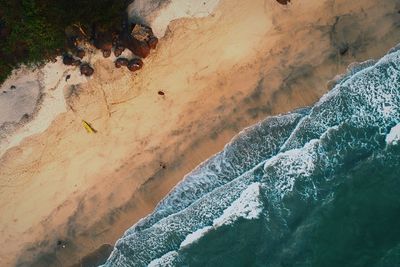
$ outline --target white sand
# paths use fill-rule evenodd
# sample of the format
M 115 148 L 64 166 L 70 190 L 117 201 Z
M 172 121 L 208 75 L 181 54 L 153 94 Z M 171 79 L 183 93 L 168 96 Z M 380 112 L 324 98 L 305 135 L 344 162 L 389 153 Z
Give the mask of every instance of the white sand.
M 13 72 L 11 76 L 1 85 L 0 94 L 0 105 L 1 109 L 0 118 L 0 126 L 6 122 L 14 124 L 14 129 L 9 133 L 0 133 L 3 138 L 0 138 L 0 157 L 9 149 L 20 144 L 21 141 L 30 136 L 41 133 L 47 129 L 55 118 L 60 114 L 66 112 L 68 108 L 65 101 L 66 88 L 75 85 L 79 86 L 87 82 L 90 78 L 80 75 L 79 67 L 69 66 L 65 66 L 62 62 L 62 57 L 57 57 L 56 62 L 50 62 L 39 68 L 33 69 L 27 66 L 23 66 Z M 81 61 L 88 62 L 92 65 L 102 58 L 102 54 L 90 48 L 86 48 L 86 55 Z M 25 113 L 33 117 L 29 122 L 25 123 L 19 121 Z M 126 49 L 121 56 L 132 58 L 132 53 Z M 111 63 L 117 58 L 112 54 L 108 59 Z M 66 80 L 67 74 L 71 77 Z M 10 89 L 13 84 L 16 88 Z
M 182 18 L 198 18 L 210 16 L 219 3 L 219 0 L 157 0 L 153 1 L 143 0 L 135 0 L 128 8 L 128 13 L 131 18 L 139 18 L 139 20 L 143 20 L 150 26 L 151 26 L 155 35 L 160 38 L 164 36 L 170 22 Z
M 33 113 L 40 95 L 40 85 L 37 76 L 39 71 L 32 71 L 25 67 L 21 68 L 21 69 L 13 71 L 12 76 L 2 84 L 0 88 L 0 105 L 1 109 L 0 116 L 0 126 L 6 122 L 19 122 L 23 115 Z
M 2 87 L 14 83 L 20 93 L 14 98 L 14 102 L 9 102 L 10 110 L 15 112 L 8 112 L 2 121 L 18 123 L 24 113 L 34 116 L 33 120 L 18 128 L 17 131 L 10 134 L 0 141 L 0 156 L 4 154 L 7 149 L 17 145 L 24 139 L 32 135 L 40 133 L 46 130 L 54 119 L 61 113 L 66 112 L 66 108 L 63 89 L 67 85 L 79 84 L 87 80 L 80 75 L 77 68 L 67 67 L 62 64 L 62 59 L 59 57 L 55 63 L 49 63 L 41 68 L 33 70 L 25 66 L 16 72 L 4 83 Z M 26 105 L 26 94 L 30 97 L 29 105 Z M 68 74 L 72 77 L 66 81 L 65 78 Z

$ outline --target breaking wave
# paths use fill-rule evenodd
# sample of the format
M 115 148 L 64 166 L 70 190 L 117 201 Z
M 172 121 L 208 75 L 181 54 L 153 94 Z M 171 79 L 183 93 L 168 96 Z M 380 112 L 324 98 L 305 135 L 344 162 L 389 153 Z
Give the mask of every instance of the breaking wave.
M 229 143 L 222 151 L 206 161 L 189 174 L 159 203 L 154 212 L 127 230 L 122 238 L 117 242 L 114 250 L 104 266 L 347 266 L 400 266 L 400 231 L 398 224 L 400 217 L 400 83 L 400 51 L 394 49 L 377 62 L 369 62 L 352 67 L 347 74 L 339 80 L 334 88 L 312 107 L 299 110 L 284 115 L 272 117 L 244 130 Z

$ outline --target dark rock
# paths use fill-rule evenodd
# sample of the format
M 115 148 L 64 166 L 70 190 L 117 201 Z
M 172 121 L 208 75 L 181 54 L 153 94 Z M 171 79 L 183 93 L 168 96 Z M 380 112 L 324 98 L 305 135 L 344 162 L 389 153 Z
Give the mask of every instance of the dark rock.
M 290 3 L 291 0 L 277 0 L 277 2 L 283 5 L 288 5 L 286 4 Z
M 143 64 L 143 61 L 140 59 L 136 59 L 138 58 L 130 60 L 127 66 L 129 70 L 133 72 L 138 70 L 142 68 Z
M 65 79 L 65 81 L 66 81 L 72 77 L 70 76 L 72 75 L 68 74 Z
M 158 43 L 158 38 L 154 36 L 151 36 L 148 41 L 148 44 L 151 49 L 155 49 Z
M 139 57 L 144 58 L 146 58 L 150 53 L 150 48 L 147 42 L 143 41 L 140 41 L 133 38 L 130 38 L 128 42 L 126 43 L 126 47 L 134 54 Z
M 63 64 L 68 65 L 68 66 L 73 64 L 74 60 L 74 59 L 71 55 L 67 54 L 66 53 L 63 57 Z
M 77 59 L 74 59 L 71 65 L 74 66 L 79 66 L 81 64 L 81 60 Z
M 162 91 L 158 91 L 158 95 L 164 96 L 166 94 Z
M 114 50 L 114 55 L 117 57 L 119 57 L 125 49 L 125 47 L 121 46 L 116 46 L 116 48 Z
M 80 59 L 84 59 L 83 58 L 85 55 L 85 51 L 82 49 L 78 49 L 76 53 L 76 56 L 80 58 Z
M 94 70 L 89 64 L 85 63 L 80 66 L 80 70 L 81 74 L 87 76 L 91 76 L 94 72 Z
M 102 53 L 104 58 L 106 58 L 110 57 L 111 53 L 111 48 L 110 50 L 106 49 L 102 49 Z
M 127 48 L 134 54 L 139 57 L 143 58 L 147 57 L 150 53 L 150 49 L 154 49 L 157 46 L 158 40 L 154 35 L 150 27 L 138 24 L 134 24 L 131 31 L 127 31 L 122 33 L 120 42 L 121 41 L 123 45 Z
M 118 58 L 115 62 L 115 66 L 116 68 L 120 68 L 122 66 L 127 66 L 129 62 L 129 60 L 125 58 Z
M 16 89 L 16 86 L 15 85 L 11 85 L 10 89 L 12 90 Z
M 154 35 L 151 28 L 147 26 L 139 24 L 133 24 L 132 26 L 131 33 L 130 33 L 133 38 L 140 41 L 148 41 L 150 37 L 154 36 Z

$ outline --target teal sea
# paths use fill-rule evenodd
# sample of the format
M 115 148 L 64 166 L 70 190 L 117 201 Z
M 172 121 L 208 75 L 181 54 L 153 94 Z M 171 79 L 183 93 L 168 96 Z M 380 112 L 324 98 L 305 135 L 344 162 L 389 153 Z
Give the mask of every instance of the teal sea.
M 378 61 L 370 61 L 352 67 L 320 101 L 311 107 L 297 110 L 287 114 L 268 118 L 244 130 L 229 143 L 222 151 L 206 161 L 189 174 L 159 203 L 154 212 L 127 230 L 118 242 L 104 266 L 272 266 L 276 267 L 293 266 L 357 266 L 396 267 L 400 264 L 400 51 L 394 49 Z

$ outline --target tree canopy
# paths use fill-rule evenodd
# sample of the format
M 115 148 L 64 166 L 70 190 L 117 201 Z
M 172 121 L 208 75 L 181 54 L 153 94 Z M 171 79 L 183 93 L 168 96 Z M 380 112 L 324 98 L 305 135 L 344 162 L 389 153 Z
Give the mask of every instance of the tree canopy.
M 56 55 L 61 53 L 66 47 L 66 42 L 65 29 L 69 26 L 74 25 L 78 25 L 90 34 L 94 28 L 101 28 L 105 30 L 118 30 L 125 15 L 126 6 L 131 1 L 123 0 L 59 0 L 55 1 L 43 0 L 0 0 L 0 82 L 1 84 L 4 80 L 17 65 L 22 63 L 30 65 L 39 64 Z

